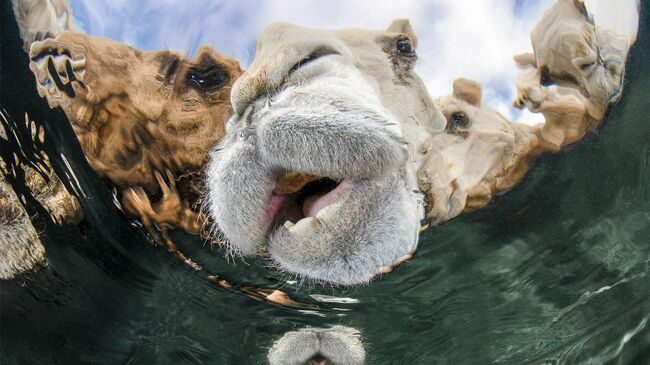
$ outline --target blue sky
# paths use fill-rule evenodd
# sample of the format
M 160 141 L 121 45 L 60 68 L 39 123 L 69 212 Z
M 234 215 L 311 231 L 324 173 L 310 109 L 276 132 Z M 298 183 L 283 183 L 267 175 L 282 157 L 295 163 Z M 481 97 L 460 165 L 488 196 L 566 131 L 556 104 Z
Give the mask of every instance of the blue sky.
M 203 44 L 209 44 L 221 52 L 236 57 L 245 68 L 254 56 L 256 35 L 266 26 L 277 21 L 287 21 L 305 26 L 332 29 L 347 27 L 379 29 L 387 27 L 393 19 L 406 17 L 410 19 L 419 40 L 418 52 L 420 60 L 416 69 L 434 97 L 450 93 L 453 78 L 466 77 L 482 82 L 484 92 L 484 103 L 493 107 L 509 118 L 530 124 L 542 121 L 540 116 L 514 110 L 510 105 L 515 93 L 515 79 L 517 70 L 512 59 L 513 54 L 530 51 L 529 32 L 553 0 L 356 0 L 300 0 L 161 0 L 155 1 L 133 0 L 70 0 L 77 23 L 86 33 L 112 38 L 135 46 L 144 50 L 172 49 L 184 52 L 190 57 Z M 612 2 L 609 0 L 586 0 L 590 2 Z

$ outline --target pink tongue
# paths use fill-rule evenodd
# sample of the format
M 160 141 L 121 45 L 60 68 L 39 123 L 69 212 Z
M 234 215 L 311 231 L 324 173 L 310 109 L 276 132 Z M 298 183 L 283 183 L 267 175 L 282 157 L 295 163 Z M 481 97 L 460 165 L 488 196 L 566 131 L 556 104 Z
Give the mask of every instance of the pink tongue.
M 303 205 L 303 212 L 306 217 L 315 217 L 321 210 L 330 205 L 339 202 L 350 190 L 352 186 L 351 182 L 344 180 L 333 190 L 324 195 L 316 195 L 307 197 Z

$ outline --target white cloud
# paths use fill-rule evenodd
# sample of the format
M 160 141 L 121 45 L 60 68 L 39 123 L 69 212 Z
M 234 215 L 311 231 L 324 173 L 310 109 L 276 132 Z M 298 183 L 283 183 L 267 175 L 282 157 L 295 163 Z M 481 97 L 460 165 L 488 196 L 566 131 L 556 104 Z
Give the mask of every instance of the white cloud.
M 462 0 L 440 1 L 442 11 L 432 20 L 415 18 L 416 33 L 424 35 L 422 46 L 419 51 L 422 61 L 418 69 L 432 95 L 444 95 L 450 92 L 453 79 L 461 76 L 481 82 L 483 86 L 484 103 L 493 107 L 510 119 L 518 119 L 519 114 L 510 106 L 515 93 L 515 79 L 518 71 L 511 56 L 518 53 L 531 51 L 529 33 L 543 12 L 550 4 L 551 0 L 542 0 L 528 3 L 517 13 L 516 2 L 512 0 L 484 0 L 480 1 Z M 526 122 L 539 122 L 541 118 L 535 118 Z
M 640 5 L 640 0 L 620 0 L 616 1 L 608 0 L 584 0 L 588 10 L 592 15 L 596 23 L 601 26 L 606 27 L 635 40 L 638 29 L 639 13 Z

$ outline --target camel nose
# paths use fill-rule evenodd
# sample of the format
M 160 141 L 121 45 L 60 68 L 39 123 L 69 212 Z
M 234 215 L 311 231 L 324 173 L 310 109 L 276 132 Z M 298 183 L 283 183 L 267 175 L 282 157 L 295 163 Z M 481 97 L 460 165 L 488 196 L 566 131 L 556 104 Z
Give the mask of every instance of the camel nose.
M 241 116 L 254 103 L 259 99 L 264 96 L 279 88 L 288 73 L 292 63 L 287 61 L 298 57 L 295 50 L 285 49 L 287 47 L 278 47 L 268 56 L 264 50 L 258 50 L 255 58 L 251 64 L 233 85 L 231 96 L 231 102 L 236 116 Z
M 268 27 L 259 37 L 255 57 L 250 65 L 233 86 L 231 94 L 231 102 L 236 115 L 240 116 L 254 103 L 260 98 L 279 91 L 290 74 L 300 68 L 324 56 L 335 54 L 345 54 L 341 42 L 332 35 L 326 32 L 319 34 L 319 41 L 301 42 L 284 42 L 277 37 L 292 38 L 303 38 L 305 30 L 302 28 L 285 24 L 278 24 Z M 313 33 L 317 31 L 309 30 Z

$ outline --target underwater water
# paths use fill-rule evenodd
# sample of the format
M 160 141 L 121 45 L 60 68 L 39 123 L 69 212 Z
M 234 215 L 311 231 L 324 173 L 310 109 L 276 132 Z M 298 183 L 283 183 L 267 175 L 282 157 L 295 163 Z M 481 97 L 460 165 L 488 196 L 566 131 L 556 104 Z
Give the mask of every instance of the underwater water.
M 8 0 L 2 7 L 1 105 L 14 120 L 21 120 L 26 112 L 47 130 L 44 148 L 59 176 L 80 201 L 87 218 L 79 225 L 57 225 L 44 218 L 44 211 L 33 198 L 24 202 L 47 250 L 48 267 L 11 281 L 0 281 L 0 364 L 264 364 L 269 347 L 286 332 L 309 326 L 324 327 L 339 324 L 360 330 L 370 364 L 553 364 L 576 363 L 645 364 L 650 359 L 650 282 L 648 276 L 650 253 L 650 83 L 650 33 L 647 12 L 642 13 L 638 40 L 628 61 L 623 98 L 611 111 L 598 134 L 558 154 L 542 156 L 522 183 L 481 210 L 423 232 L 416 257 L 369 285 L 343 289 L 293 282 L 258 260 L 225 259 L 225 249 L 211 246 L 200 239 L 177 231 L 173 240 L 206 269 L 198 272 L 161 247 L 152 245 L 138 225 L 124 218 L 113 202 L 112 189 L 88 167 L 62 110 L 51 111 L 37 93 L 13 21 Z M 297 302 L 309 304 L 303 308 L 281 306 L 246 295 L 251 287 L 281 289 Z M 227 290 L 211 281 L 208 275 L 218 275 L 237 285 Z M 23 144 L 23 159 L 35 158 L 30 146 Z

